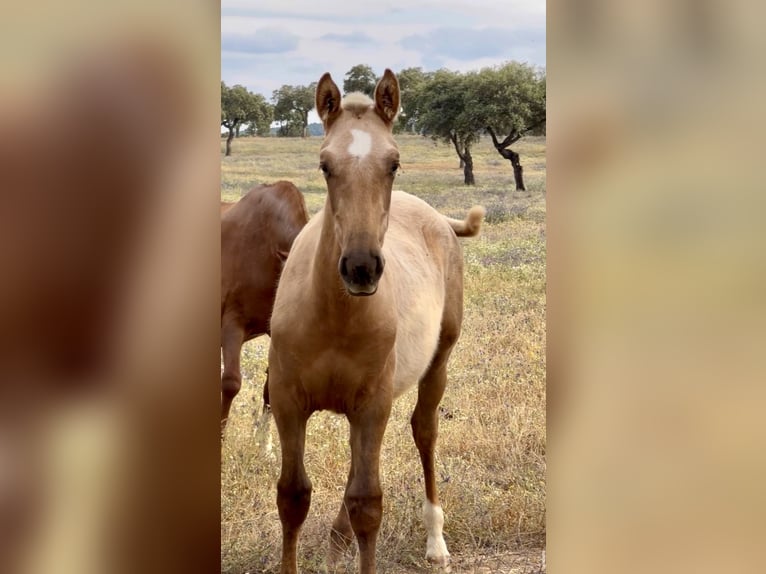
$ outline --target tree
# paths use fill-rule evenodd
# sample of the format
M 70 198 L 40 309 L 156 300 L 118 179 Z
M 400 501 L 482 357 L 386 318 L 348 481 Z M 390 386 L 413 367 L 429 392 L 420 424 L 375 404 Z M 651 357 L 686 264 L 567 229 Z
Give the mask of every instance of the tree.
M 279 89 L 274 91 L 272 97 L 274 104 L 274 119 L 280 122 L 280 135 L 299 135 L 305 138 L 308 134 L 308 114 L 314 106 L 314 99 L 316 87 L 316 82 L 306 86 L 296 86 L 284 85 Z
M 236 85 L 228 88 L 222 80 L 221 85 L 221 125 L 228 130 L 225 156 L 231 155 L 231 142 L 238 128 L 245 122 L 251 122 L 261 127 L 265 124 L 270 123 L 272 113 L 269 105 L 262 95 L 249 92 L 244 86 Z
M 404 131 L 415 132 L 417 123 L 417 108 L 416 104 L 419 92 L 423 88 L 430 78 L 430 74 L 423 72 L 422 68 L 418 67 L 402 69 L 397 76 L 399 81 L 400 91 L 401 111 L 397 120 L 396 131 Z
M 378 80 L 374 72 L 370 66 L 360 64 L 351 68 L 344 77 L 343 89 L 345 94 L 353 92 L 360 92 L 372 97 Z
M 494 147 L 501 156 L 511 162 L 513 168 L 516 190 L 526 190 L 523 179 L 523 170 L 518 153 L 509 147 L 530 132 L 544 130 L 546 119 L 546 84 L 545 75 L 524 64 L 510 62 L 498 68 L 487 68 L 478 73 L 472 88 L 473 96 L 477 104 L 477 117 L 491 137 Z
M 271 124 L 274 118 L 274 106 L 268 103 L 263 95 L 259 94 L 254 94 L 257 104 L 256 108 L 258 110 L 254 116 L 250 118 L 250 125 L 253 132 L 261 137 L 270 135 Z
M 412 101 L 412 109 L 416 116 L 416 128 L 435 140 L 442 140 L 453 145 L 458 156 L 463 163 L 465 185 L 475 185 L 471 147 L 479 139 L 482 128 L 476 121 L 474 106 L 468 90 L 473 75 L 469 74 L 464 75 L 447 70 L 438 70 L 417 92 Z

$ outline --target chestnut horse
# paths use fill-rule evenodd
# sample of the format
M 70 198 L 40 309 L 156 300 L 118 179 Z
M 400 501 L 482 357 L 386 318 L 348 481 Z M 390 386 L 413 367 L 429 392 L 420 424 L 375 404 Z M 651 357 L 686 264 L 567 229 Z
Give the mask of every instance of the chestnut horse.
M 268 384 L 272 410 L 281 441 L 282 465 L 276 494 L 283 535 L 281 573 L 297 573 L 297 537 L 310 505 L 311 485 L 303 463 L 306 423 L 313 411 L 328 409 L 346 415 L 350 425 L 351 463 L 343 503 L 331 529 L 329 563 L 333 567 L 356 535 L 361 573 L 374 573 L 376 540 L 382 516 L 382 492 L 379 477 L 380 448 L 393 400 L 417 382 L 418 398 L 411 422 L 425 477 L 423 516 L 427 532 L 427 560 L 446 566 L 450 557 L 442 535 L 443 515 L 439 502 L 434 469 L 434 450 L 437 431 L 437 408 L 445 388 L 447 359 L 460 334 L 463 304 L 463 255 L 457 237 L 477 235 L 485 211 L 474 206 L 465 221 L 447 219 L 416 197 L 391 189 L 399 166 L 399 154 L 391 129 L 399 108 L 399 87 L 395 75 L 387 69 L 376 87 L 374 101 L 361 94 L 351 94 L 344 99 L 328 73 L 319 80 L 315 102 L 326 132 L 320 153 L 320 166 L 329 189 L 325 205 L 296 238 L 279 284 L 272 318 Z
M 220 201 L 220 215 L 222 215 L 227 211 L 234 205 L 235 205 L 235 202 L 228 202 Z
M 293 241 L 309 219 L 302 194 L 291 182 L 280 181 L 270 185 L 261 185 L 253 189 L 235 204 L 221 202 L 221 343 L 224 365 L 222 378 L 221 419 L 221 433 L 223 433 L 231 404 L 241 387 L 240 354 L 243 343 L 269 331 L 269 323 L 279 276 Z

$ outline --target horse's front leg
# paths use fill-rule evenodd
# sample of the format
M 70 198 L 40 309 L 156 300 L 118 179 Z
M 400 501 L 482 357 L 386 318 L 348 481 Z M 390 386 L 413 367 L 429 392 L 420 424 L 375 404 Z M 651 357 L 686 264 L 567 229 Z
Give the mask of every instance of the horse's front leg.
M 277 504 L 282 527 L 283 540 L 282 549 L 281 574 L 297 574 L 297 546 L 300 530 L 309 510 L 312 486 L 304 467 L 304 453 L 306 424 L 309 414 L 298 408 L 297 403 L 285 390 L 279 388 L 280 393 L 274 392 L 275 377 L 272 372 L 270 383 L 271 406 L 280 439 L 282 458 L 281 471 L 277 486 Z
M 379 475 L 380 452 L 385 428 L 390 414 L 392 402 L 391 394 L 386 394 L 369 400 L 365 408 L 359 410 L 350 415 L 352 468 L 344 499 L 350 523 L 358 542 L 360 570 L 360 574 L 376 574 L 375 560 L 376 543 L 382 516 L 382 492 Z

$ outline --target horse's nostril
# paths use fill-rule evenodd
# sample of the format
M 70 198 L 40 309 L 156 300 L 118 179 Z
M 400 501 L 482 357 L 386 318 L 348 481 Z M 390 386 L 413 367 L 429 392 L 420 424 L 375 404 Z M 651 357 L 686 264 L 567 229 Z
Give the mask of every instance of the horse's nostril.
M 382 256 L 376 255 L 374 256 L 376 263 L 376 268 L 375 272 L 377 279 L 378 277 L 379 279 L 382 274 L 384 266 L 384 261 Z
M 366 265 L 358 265 L 354 267 L 353 274 L 353 278 L 356 283 L 361 284 L 366 284 L 370 283 L 371 279 L 369 269 Z
M 367 286 L 374 285 L 382 275 L 384 264 L 384 260 L 381 253 L 375 253 L 371 252 L 351 252 L 348 256 L 343 256 L 339 259 L 338 268 L 341 278 L 348 284 L 353 284 L 359 286 Z

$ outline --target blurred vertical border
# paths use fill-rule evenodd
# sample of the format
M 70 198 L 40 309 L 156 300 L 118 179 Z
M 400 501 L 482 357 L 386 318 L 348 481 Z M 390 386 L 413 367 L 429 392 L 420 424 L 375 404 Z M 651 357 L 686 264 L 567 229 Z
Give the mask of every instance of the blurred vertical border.
M 215 572 L 220 569 L 219 427 L 219 235 L 220 7 L 216 1 L 41 1 L 4 4 L 0 21 L 0 572 L 102 573 L 107 572 Z
M 763 5 L 753 2 L 708 0 L 628 2 L 579 0 L 548 2 L 548 314 L 549 472 L 547 565 L 551 573 L 762 572 L 766 505 L 766 434 L 763 421 L 766 373 L 766 245 L 763 219 L 766 197 L 762 174 L 765 88 Z

